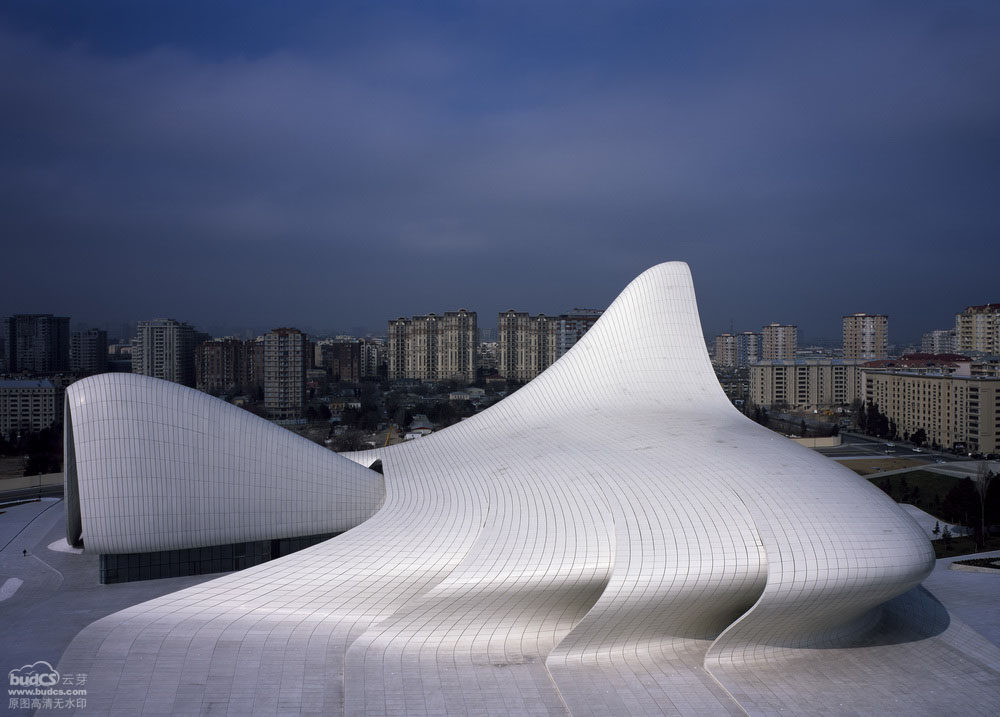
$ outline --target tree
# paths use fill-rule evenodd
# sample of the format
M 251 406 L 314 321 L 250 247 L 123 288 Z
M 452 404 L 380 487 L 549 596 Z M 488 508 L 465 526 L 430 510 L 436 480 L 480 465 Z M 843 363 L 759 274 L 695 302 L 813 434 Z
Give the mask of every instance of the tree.
M 364 440 L 364 433 L 359 430 L 347 430 L 335 439 L 332 445 L 337 452 L 362 450 L 369 447 Z
M 940 535 L 941 531 L 940 524 L 940 522 L 936 520 L 934 529 L 932 530 L 932 534 L 936 536 Z
M 807 435 L 807 427 L 806 423 L 804 419 L 802 419 L 800 423 L 800 435 L 804 437 L 805 436 Z
M 955 483 L 944 498 L 941 509 L 942 513 L 941 518 L 953 524 L 968 526 L 978 525 L 978 520 L 974 520 L 979 508 L 976 490 L 971 479 L 963 478 Z
M 994 474 L 990 471 L 986 460 L 979 463 L 972 482 L 979 501 L 980 514 L 979 527 L 976 537 L 977 548 L 981 549 L 985 547 L 986 535 L 986 505 L 987 497 Z
M 919 446 L 924 444 L 927 438 L 925 430 L 922 428 L 918 428 L 912 435 L 910 438 L 911 442 Z
M 942 533 L 942 538 L 944 542 L 946 547 L 950 547 L 952 540 L 952 534 L 950 530 L 949 526 L 945 526 L 945 527 Z

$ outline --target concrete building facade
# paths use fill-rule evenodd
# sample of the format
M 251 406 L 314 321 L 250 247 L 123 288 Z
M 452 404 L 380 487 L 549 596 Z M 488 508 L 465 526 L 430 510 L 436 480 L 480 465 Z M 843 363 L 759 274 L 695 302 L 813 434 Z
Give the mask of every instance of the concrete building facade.
M 982 305 L 970 306 L 956 316 L 955 327 L 955 350 L 961 353 L 972 352 L 990 354 L 1000 354 L 1000 304 L 996 303 Z
M 497 371 L 499 376 L 516 381 L 530 381 L 558 359 L 559 328 L 559 318 L 542 314 L 534 316 L 527 313 L 509 310 L 498 315 Z
M 25 432 L 36 432 L 54 425 L 62 414 L 62 407 L 59 400 L 61 391 L 49 380 L 0 380 L 0 435 Z
M 761 360 L 794 360 L 797 346 L 797 325 L 785 325 L 777 323 L 772 323 L 762 328 L 762 339 Z
M 308 340 L 304 333 L 294 328 L 277 328 L 266 334 L 263 343 L 263 387 L 265 410 L 269 418 L 277 420 L 300 419 L 305 413 L 305 389 L 307 364 Z
M 926 432 L 927 442 L 949 449 L 957 447 L 985 454 L 997 453 L 1000 436 L 1000 378 L 939 372 L 935 373 L 868 369 L 864 373 L 865 403 L 877 405 L 880 411 L 895 423 L 900 434 L 912 434 L 921 428 Z
M 843 358 L 849 360 L 874 360 L 887 358 L 888 352 L 888 316 L 883 314 L 854 313 L 842 317 L 842 334 Z
M 497 366 L 498 376 L 518 381 L 530 381 L 567 352 L 594 324 L 601 315 L 599 310 L 574 309 L 576 313 L 548 316 L 544 314 L 532 315 L 511 309 L 498 315 Z
M 361 379 L 363 370 L 362 351 L 362 342 L 354 340 L 348 341 L 325 340 L 317 343 L 315 348 L 316 366 L 325 370 L 330 378 L 338 381 L 357 382 Z
M 784 406 L 805 409 L 823 409 L 848 405 L 862 396 L 862 375 L 864 362 L 833 359 L 799 359 L 792 361 L 762 361 L 750 366 L 750 399 L 754 404 L 765 407 Z
M 745 331 L 736 335 L 737 351 L 737 367 L 745 367 L 757 362 L 761 359 L 762 348 L 761 343 L 762 343 L 761 334 L 757 332 Z
M 360 360 L 361 368 L 360 370 L 362 378 L 376 378 L 382 373 L 386 359 L 385 343 L 381 339 L 365 338 L 360 341 Z
M 195 348 L 195 358 L 196 388 L 213 395 L 244 392 L 250 388 L 253 374 L 251 344 L 237 338 L 227 337 L 203 342 Z
M 411 379 L 426 381 L 453 380 L 466 383 L 475 382 L 478 341 L 477 313 L 461 309 L 440 315 L 432 314 L 397 319 L 389 322 L 388 337 L 388 376 L 390 380 Z
M 944 330 L 934 330 L 923 335 L 921 342 L 921 352 L 928 354 L 949 354 L 956 351 L 955 329 L 946 329 Z
M 603 313 L 601 309 L 574 308 L 571 313 L 563 314 L 558 317 L 556 344 L 557 358 L 565 354 L 593 326 Z
M 70 369 L 75 373 L 87 376 L 105 372 L 108 368 L 108 341 L 106 331 L 94 328 L 88 330 L 72 333 L 70 339 Z
M 66 371 L 70 368 L 69 354 L 70 350 L 69 317 L 61 317 L 48 314 L 17 314 L 6 319 L 6 369 L 9 373 L 50 374 Z
M 132 349 L 132 372 L 138 374 L 159 378 L 191 387 L 195 386 L 195 362 L 194 357 L 196 345 L 209 337 L 196 331 L 191 325 L 168 318 L 138 321 Z
M 714 364 L 718 366 L 731 367 L 736 367 L 738 364 L 738 349 L 736 336 L 730 333 L 723 333 L 715 337 L 714 358 Z

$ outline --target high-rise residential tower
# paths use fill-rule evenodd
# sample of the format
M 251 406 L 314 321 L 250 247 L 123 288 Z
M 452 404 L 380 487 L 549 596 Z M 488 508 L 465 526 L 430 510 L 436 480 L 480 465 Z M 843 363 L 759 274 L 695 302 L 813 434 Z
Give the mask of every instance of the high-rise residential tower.
M 209 337 L 195 331 L 193 327 L 188 324 L 167 318 L 138 321 L 132 352 L 132 372 L 171 381 L 193 387 L 195 382 L 194 355 L 196 344 Z
M 594 324 L 603 312 L 598 310 L 574 309 L 574 313 L 551 316 L 540 314 L 535 316 L 511 309 L 498 315 L 497 369 L 500 376 L 517 381 L 530 381 L 566 353 Z
M 888 354 L 888 316 L 883 314 L 854 313 L 854 314 L 842 316 L 843 357 L 848 360 L 858 359 L 867 360 L 874 360 L 886 358 Z
M 717 366 L 728 367 L 736 367 L 738 364 L 738 349 L 736 336 L 730 333 L 724 333 L 716 336 L 715 341 L 714 362 Z
M 107 371 L 108 363 L 108 343 L 106 331 L 93 328 L 85 331 L 73 332 L 70 337 L 70 367 L 73 372 L 83 375 L 93 375 Z
M 389 379 L 452 380 L 468 383 L 475 381 L 478 340 L 477 313 L 463 309 L 439 315 L 433 314 L 396 319 L 389 322 L 388 332 L 389 342 Z
M 921 352 L 929 354 L 947 354 L 954 353 L 956 349 L 955 342 L 955 333 L 954 329 L 948 329 L 944 330 L 934 330 L 923 335 L 921 343 Z
M 797 325 L 785 325 L 777 323 L 772 323 L 762 328 L 762 352 L 761 359 L 766 360 L 794 360 L 797 346 Z
M 17 314 L 6 319 L 6 332 L 7 372 L 14 373 L 49 374 L 69 370 L 69 317 L 60 317 L 49 314 Z
M 386 359 L 385 343 L 380 339 L 375 339 L 367 338 L 360 341 L 361 364 L 361 374 L 362 378 L 371 377 L 378 377 L 385 363 Z
M 759 361 L 761 357 L 761 334 L 756 332 L 748 331 L 744 331 L 736 335 L 737 355 L 737 366 L 742 367 L 748 366 Z
M 970 306 L 956 316 L 955 327 L 955 350 L 961 353 L 974 352 L 990 354 L 1000 354 L 1000 302 L 976 306 Z
M 252 342 L 246 342 L 237 338 L 227 337 L 204 342 L 196 347 L 195 354 L 196 387 L 200 390 L 215 395 L 249 390 L 251 384 L 253 371 L 252 362 Z
M 264 378 L 263 382 L 265 409 L 269 418 L 282 420 L 301 418 L 305 412 L 305 381 L 307 362 L 308 341 L 305 334 L 294 328 L 276 328 L 264 336 L 263 359 Z
M 316 344 L 314 353 L 317 368 L 323 368 L 333 380 L 349 382 L 358 382 L 362 375 L 362 343 L 355 340 L 323 340 Z

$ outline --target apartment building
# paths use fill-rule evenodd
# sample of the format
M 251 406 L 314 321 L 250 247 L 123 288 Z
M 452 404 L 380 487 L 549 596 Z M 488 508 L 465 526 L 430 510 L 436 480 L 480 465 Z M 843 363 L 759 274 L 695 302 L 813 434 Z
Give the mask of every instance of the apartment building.
M 246 342 L 236 338 L 228 337 L 203 342 L 195 348 L 195 364 L 196 386 L 199 390 L 216 395 L 246 392 L 251 385 L 253 376 L 252 351 L 252 342 Z
M 70 336 L 70 369 L 75 373 L 82 376 L 87 376 L 102 373 L 108 371 L 108 343 L 106 331 L 94 328 L 85 331 L 73 332 Z
M 738 353 L 737 340 L 736 336 L 730 333 L 723 333 L 715 337 L 714 358 L 713 362 L 716 366 L 725 367 L 736 367 L 738 364 Z
M 556 359 L 565 354 L 590 329 L 603 314 L 603 310 L 599 309 L 574 308 L 572 312 L 559 315 L 556 332 Z
M 864 401 L 868 404 L 874 404 L 895 424 L 900 434 L 912 434 L 922 428 L 926 433 L 928 442 L 948 449 L 957 447 L 984 454 L 997 453 L 1000 436 L 1000 378 L 953 372 L 921 373 L 904 370 L 890 370 L 868 369 L 865 373 Z
M 10 373 L 51 374 L 69 370 L 69 359 L 70 344 L 69 337 L 69 317 L 61 317 L 48 314 L 17 314 L 6 319 L 6 370 Z
M 990 354 L 1000 354 L 1000 304 L 992 303 L 988 304 L 968 307 L 962 312 L 956 315 L 955 326 L 955 350 L 961 353 L 972 352 Z
M 799 359 L 795 360 L 764 360 L 750 366 L 750 399 L 754 404 L 765 407 L 780 406 L 803 409 L 823 409 L 848 405 L 862 397 L 862 376 L 864 362 L 835 359 Z
M 195 349 L 198 344 L 212 337 L 196 331 L 191 325 L 168 318 L 162 318 L 138 322 L 132 349 L 132 372 L 175 382 L 188 386 L 195 386 Z
M 533 315 L 512 310 L 498 314 L 497 368 L 499 376 L 518 381 L 530 381 L 551 365 L 576 344 L 579 340 L 596 322 L 603 312 L 599 310 L 575 309 L 576 313 L 548 316 L 544 314 Z
M 761 359 L 762 349 L 762 338 L 761 333 L 749 331 L 744 331 L 736 335 L 737 355 L 737 367 L 745 367 L 757 362 Z
M 762 328 L 762 342 L 761 359 L 766 361 L 783 360 L 794 360 L 797 346 L 797 325 L 785 325 L 777 323 L 772 323 Z
M 843 358 L 850 360 L 875 360 L 887 358 L 888 353 L 888 316 L 883 314 L 854 313 L 842 317 L 842 334 Z
M 956 351 L 955 329 L 946 329 L 944 330 L 934 330 L 923 335 L 921 342 L 921 352 L 927 354 L 949 354 Z
M 477 313 L 461 309 L 440 315 L 432 314 L 397 319 L 389 322 L 388 333 L 388 377 L 393 380 L 412 379 L 429 381 L 452 380 L 468 383 L 475 382 L 478 341 Z
M 559 357 L 559 317 L 541 314 L 534 316 L 527 313 L 509 310 L 498 315 L 498 337 L 497 364 L 498 376 L 517 381 L 529 381 L 538 375 L 554 362 Z
M 280 420 L 298 419 L 304 416 L 306 403 L 305 396 L 306 371 L 308 362 L 307 356 L 309 342 L 305 334 L 294 328 L 277 328 L 265 334 L 263 344 L 263 386 L 265 410 L 269 418 Z
M 54 425 L 62 416 L 61 391 L 49 380 L 0 380 L 0 434 L 5 436 L 17 433 L 36 432 Z
M 360 341 L 360 349 L 361 375 L 363 379 L 369 377 L 374 378 L 379 376 L 386 362 L 386 347 L 384 342 L 379 339 L 366 338 Z
M 316 366 L 325 370 L 328 376 L 334 380 L 341 381 L 358 382 L 362 376 L 363 363 L 362 358 L 362 343 L 356 340 L 345 341 L 331 340 L 324 340 L 317 343 L 315 347 Z

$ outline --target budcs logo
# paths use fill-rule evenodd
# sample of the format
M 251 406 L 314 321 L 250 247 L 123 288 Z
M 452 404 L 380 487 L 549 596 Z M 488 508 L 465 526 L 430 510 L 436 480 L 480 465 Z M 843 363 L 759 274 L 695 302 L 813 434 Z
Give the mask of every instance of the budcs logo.
M 60 684 L 60 673 L 53 668 L 47 661 L 38 661 L 32 664 L 25 665 L 20 668 L 9 671 L 9 685 L 16 687 L 52 687 Z

